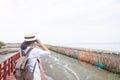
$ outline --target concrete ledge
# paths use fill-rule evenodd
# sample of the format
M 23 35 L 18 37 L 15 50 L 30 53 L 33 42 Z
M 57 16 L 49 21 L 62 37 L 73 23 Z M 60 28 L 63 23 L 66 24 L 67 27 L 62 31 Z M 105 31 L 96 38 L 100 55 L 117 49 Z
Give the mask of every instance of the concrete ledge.
M 105 51 L 99 50 L 85 49 L 80 49 L 72 48 L 62 47 L 58 46 L 46 45 L 49 49 L 62 54 L 69 56 L 73 58 L 78 59 L 82 61 L 84 61 L 91 64 L 95 65 L 99 68 L 102 68 L 109 71 L 120 74 L 120 53 L 118 52 Z

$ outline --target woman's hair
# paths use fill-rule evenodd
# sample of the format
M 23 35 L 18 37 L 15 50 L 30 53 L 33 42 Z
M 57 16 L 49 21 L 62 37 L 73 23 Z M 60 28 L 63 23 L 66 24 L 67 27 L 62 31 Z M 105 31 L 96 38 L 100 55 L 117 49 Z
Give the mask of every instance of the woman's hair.
M 20 48 L 23 50 L 24 50 L 32 43 L 36 41 L 25 41 L 21 44 Z

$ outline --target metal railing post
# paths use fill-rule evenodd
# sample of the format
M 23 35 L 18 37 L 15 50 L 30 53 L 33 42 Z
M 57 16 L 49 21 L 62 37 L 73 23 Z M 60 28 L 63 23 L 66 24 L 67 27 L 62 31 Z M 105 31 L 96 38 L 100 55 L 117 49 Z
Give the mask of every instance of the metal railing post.
M 5 60 L 3 65 L 4 73 L 3 71 L 4 75 L 3 73 L 3 79 L 6 80 L 7 72 L 6 67 L 7 69 L 7 63 L 6 65 L 7 61 Z
M 8 60 L 8 76 L 10 76 L 10 57 Z

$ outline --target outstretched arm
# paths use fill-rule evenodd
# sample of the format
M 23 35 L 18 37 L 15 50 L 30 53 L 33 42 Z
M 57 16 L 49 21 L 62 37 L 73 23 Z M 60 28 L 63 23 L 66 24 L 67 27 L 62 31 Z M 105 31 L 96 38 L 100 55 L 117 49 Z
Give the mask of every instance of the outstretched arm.
M 44 51 L 49 51 L 47 47 L 38 39 L 36 39 L 36 41 L 41 47 Z

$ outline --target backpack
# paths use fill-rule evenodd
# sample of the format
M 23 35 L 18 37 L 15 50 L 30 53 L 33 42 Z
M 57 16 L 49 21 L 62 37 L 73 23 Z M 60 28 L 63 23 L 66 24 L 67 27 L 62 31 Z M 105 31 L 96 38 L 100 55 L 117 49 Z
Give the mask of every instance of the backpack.
M 17 80 L 24 80 L 25 75 L 27 71 L 26 70 L 26 66 L 28 59 L 27 58 L 30 52 L 33 48 L 30 48 L 26 53 L 25 55 L 20 57 L 16 62 L 14 68 L 14 75 L 16 79 Z

